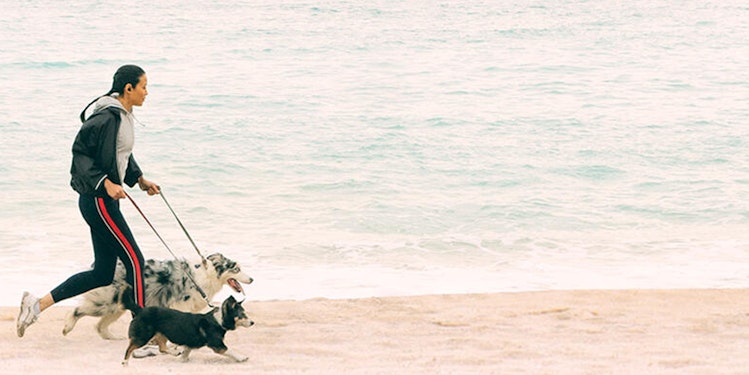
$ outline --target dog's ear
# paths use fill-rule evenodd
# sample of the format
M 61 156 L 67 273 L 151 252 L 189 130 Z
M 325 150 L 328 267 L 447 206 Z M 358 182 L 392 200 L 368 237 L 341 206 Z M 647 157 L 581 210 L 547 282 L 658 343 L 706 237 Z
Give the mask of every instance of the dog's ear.
M 235 310 L 237 307 L 237 302 L 234 296 L 230 296 L 230 297 L 226 299 L 222 306 L 227 311 Z
M 222 314 L 226 312 L 227 311 L 234 310 L 236 307 L 237 302 L 234 296 L 230 296 L 224 300 L 221 304 L 222 312 Z

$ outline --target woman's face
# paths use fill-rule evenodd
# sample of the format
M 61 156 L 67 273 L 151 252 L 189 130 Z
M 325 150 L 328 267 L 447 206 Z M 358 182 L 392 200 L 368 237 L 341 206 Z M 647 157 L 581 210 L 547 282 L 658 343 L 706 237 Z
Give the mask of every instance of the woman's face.
M 147 78 L 145 73 L 140 78 L 140 79 L 137 85 L 130 91 L 128 93 L 130 103 L 135 106 L 142 106 L 145 99 L 148 94 L 147 89 Z

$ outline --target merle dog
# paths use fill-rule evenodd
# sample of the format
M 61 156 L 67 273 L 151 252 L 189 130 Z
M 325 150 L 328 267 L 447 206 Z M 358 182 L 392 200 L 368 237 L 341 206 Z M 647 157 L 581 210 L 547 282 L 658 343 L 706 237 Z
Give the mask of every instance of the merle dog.
M 230 286 L 235 292 L 244 293 L 241 283 L 248 284 L 252 283 L 252 278 L 243 272 L 236 262 L 219 253 L 208 255 L 205 266 L 200 262 L 191 264 L 185 260 L 147 260 L 144 269 L 144 277 L 146 297 L 145 306 L 167 307 L 186 312 L 201 312 L 208 306 L 188 276 L 188 272 L 206 294 L 209 301 L 226 285 Z M 101 317 L 95 328 L 103 339 L 117 339 L 109 330 L 110 325 L 118 319 L 125 311 L 120 301 L 124 289 L 129 286 L 126 280 L 124 267 L 118 262 L 114 279 L 111 285 L 94 289 L 84 294 L 82 303 L 68 315 L 63 332 L 64 336 L 72 331 L 80 317 L 89 316 Z

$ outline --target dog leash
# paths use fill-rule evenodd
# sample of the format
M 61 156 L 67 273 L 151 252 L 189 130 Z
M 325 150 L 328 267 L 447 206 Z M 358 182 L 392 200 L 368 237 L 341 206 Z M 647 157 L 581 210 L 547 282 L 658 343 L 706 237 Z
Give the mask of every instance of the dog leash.
M 206 258 L 204 257 L 181 221 L 174 211 L 163 193 L 163 190 L 159 186 L 159 194 L 167 206 L 174 217 L 185 234 L 202 260 L 204 267 L 206 264 Z
M 207 295 L 194 279 L 190 271 L 185 263 L 180 262 L 178 258 L 151 223 L 143 212 L 130 195 L 125 192 L 126 197 L 128 198 L 133 205 L 153 231 L 162 243 L 175 259 L 182 264 L 184 269 L 185 273 L 192 282 L 197 290 L 208 305 L 211 308 L 215 307 L 208 298 Z M 203 260 L 204 266 L 205 266 L 206 259 L 201 256 Z

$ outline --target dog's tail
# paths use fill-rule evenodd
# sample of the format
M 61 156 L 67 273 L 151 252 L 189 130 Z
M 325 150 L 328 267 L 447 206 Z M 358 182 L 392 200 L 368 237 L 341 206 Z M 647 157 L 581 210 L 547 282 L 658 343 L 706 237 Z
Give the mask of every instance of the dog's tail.
M 131 311 L 134 315 L 138 315 L 143 309 L 135 302 L 133 295 L 133 290 L 131 286 L 127 285 L 122 291 L 120 295 L 120 300 L 123 305 L 126 309 Z

